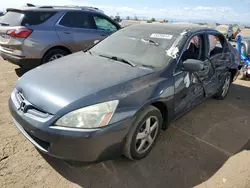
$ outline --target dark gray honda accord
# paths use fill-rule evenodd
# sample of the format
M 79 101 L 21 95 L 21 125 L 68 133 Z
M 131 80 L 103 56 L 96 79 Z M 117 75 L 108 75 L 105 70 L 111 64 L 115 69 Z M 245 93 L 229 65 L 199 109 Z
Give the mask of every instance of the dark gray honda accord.
M 11 95 L 9 102 L 9 107 L 15 125 L 34 146 L 44 153 L 63 159 L 89 162 L 106 160 L 123 154 L 130 159 L 141 159 L 147 155 L 153 147 L 161 130 L 166 130 L 167 125 L 209 97 L 224 99 L 228 92 L 231 84 L 238 74 L 238 70 L 231 51 L 230 46 L 224 36 L 218 31 L 193 25 L 165 24 L 142 24 L 127 27 L 113 34 L 86 51 L 73 54 L 33 69 L 21 77 Z

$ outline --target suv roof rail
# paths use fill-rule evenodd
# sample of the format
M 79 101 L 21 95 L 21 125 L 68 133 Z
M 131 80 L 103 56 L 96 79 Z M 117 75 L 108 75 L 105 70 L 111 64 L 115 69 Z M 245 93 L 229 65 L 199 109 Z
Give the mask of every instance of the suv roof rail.
M 100 10 L 96 7 L 86 6 L 73 6 L 75 5 L 69 6 L 71 5 L 59 6 L 46 5 L 42 6 L 39 6 L 39 8 L 78 8 L 87 9 L 91 9 Z M 29 4 L 31 6 L 35 7 L 35 5 Z
M 88 6 L 79 6 L 75 5 L 69 6 L 71 5 L 59 6 L 54 6 L 48 5 L 50 6 L 43 5 L 45 6 L 40 6 L 37 8 L 56 8 L 54 9 L 59 8 L 68 9 L 66 8 L 75 9 L 86 10 L 95 11 L 99 12 L 104 13 L 103 11 L 96 7 Z M 31 5 L 32 7 L 32 4 Z
M 52 6 L 41 6 L 38 8 L 55 8 Z

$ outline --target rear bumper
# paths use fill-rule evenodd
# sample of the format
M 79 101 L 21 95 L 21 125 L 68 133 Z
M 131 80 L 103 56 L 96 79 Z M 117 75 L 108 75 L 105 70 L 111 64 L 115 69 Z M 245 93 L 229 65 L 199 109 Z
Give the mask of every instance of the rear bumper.
M 12 55 L 1 51 L 0 53 L 3 59 L 8 61 L 8 62 L 12 63 L 21 67 L 28 68 L 33 68 L 39 66 L 41 63 L 41 59 L 27 59 L 15 56 Z

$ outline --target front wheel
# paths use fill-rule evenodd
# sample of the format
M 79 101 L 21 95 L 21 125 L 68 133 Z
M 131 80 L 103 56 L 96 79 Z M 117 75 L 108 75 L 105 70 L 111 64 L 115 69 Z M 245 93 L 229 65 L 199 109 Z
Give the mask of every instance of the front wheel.
M 222 100 L 226 97 L 229 91 L 232 81 L 232 74 L 229 72 L 227 72 L 223 81 L 223 83 L 218 92 L 214 97 L 215 99 Z
M 159 135 L 162 125 L 163 121 L 161 113 L 158 109 L 152 106 L 149 106 L 140 112 L 127 136 L 126 141 L 124 148 L 124 155 L 128 158 L 132 160 L 138 160 L 143 158 L 147 156 L 153 147 Z

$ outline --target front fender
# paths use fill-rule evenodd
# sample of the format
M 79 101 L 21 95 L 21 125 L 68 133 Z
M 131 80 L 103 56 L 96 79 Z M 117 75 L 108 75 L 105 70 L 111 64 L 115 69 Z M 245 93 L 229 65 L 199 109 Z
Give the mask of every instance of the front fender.
M 173 79 L 159 78 L 155 80 L 151 80 L 151 82 L 147 81 L 148 82 L 144 84 L 142 83 L 139 85 L 143 87 L 141 87 L 131 88 L 130 91 L 126 91 L 126 93 L 122 93 L 122 95 L 127 95 L 127 96 L 120 100 L 120 101 L 122 108 L 118 108 L 115 114 L 112 119 L 112 122 L 116 122 L 121 121 L 128 118 L 132 118 L 135 119 L 141 111 L 145 108 L 150 105 L 153 105 L 157 103 L 161 103 L 163 105 L 167 112 L 163 114 L 167 116 L 162 118 L 168 121 L 165 123 L 167 123 L 173 119 L 174 112 L 173 110 L 174 92 Z

